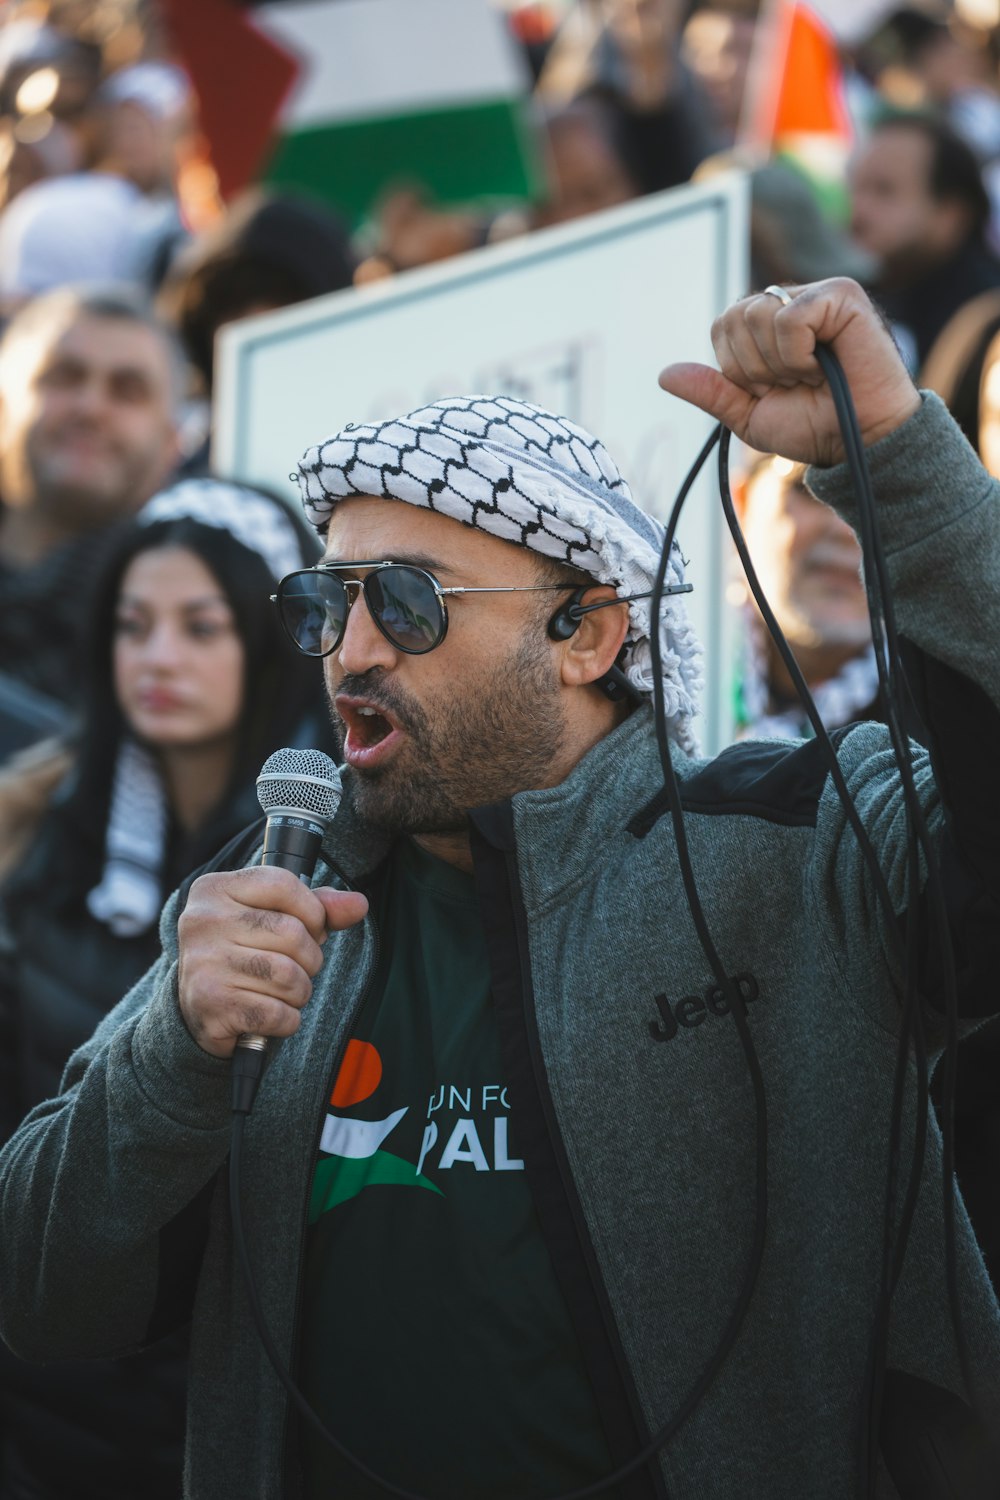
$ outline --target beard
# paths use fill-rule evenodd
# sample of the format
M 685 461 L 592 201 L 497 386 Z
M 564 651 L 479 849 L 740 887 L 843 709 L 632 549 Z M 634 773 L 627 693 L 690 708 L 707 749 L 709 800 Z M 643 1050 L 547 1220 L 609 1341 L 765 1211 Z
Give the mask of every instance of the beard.
M 364 698 L 392 713 L 406 733 L 406 743 L 386 767 L 355 775 L 352 782 L 353 801 L 360 816 L 374 826 L 393 833 L 450 834 L 465 831 L 468 811 L 526 790 L 549 784 L 564 730 L 557 677 L 545 635 L 531 635 L 502 661 L 489 664 L 478 684 L 422 703 L 401 688 L 380 669 L 343 677 L 335 690 Z M 331 702 L 335 734 L 343 749 L 344 727 Z
M 26 460 L 33 487 L 48 516 L 71 532 L 103 526 L 137 510 L 154 489 L 162 467 L 165 439 L 149 437 L 142 446 L 106 441 L 98 453 L 82 465 L 58 441 L 60 434 L 56 433 L 52 445 L 47 447 L 39 434 L 32 435 L 27 444 Z
M 854 544 L 847 546 L 837 540 L 820 540 L 811 547 L 785 579 L 783 589 L 776 589 L 774 608 L 782 629 L 790 643 L 811 647 L 845 648 L 862 651 L 871 640 L 871 628 L 861 571 L 860 556 Z M 836 570 L 842 577 L 836 586 L 823 576 L 822 569 Z

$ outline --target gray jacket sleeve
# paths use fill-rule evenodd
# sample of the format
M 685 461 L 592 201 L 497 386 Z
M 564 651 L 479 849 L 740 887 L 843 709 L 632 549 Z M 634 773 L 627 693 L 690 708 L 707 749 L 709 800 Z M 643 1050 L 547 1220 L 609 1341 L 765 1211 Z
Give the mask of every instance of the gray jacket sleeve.
M 33 1109 L 0 1155 L 0 1334 L 20 1356 L 41 1359 L 118 1354 L 139 1347 L 148 1336 L 160 1295 L 160 1257 L 172 1224 L 201 1193 L 227 1155 L 230 1135 L 229 1064 L 202 1051 L 187 1032 L 177 1004 L 176 896 L 166 906 L 161 927 L 164 951 L 159 961 L 107 1017 L 86 1045 L 70 1058 L 59 1096 Z
M 964 1015 L 995 1012 L 994 983 L 982 983 L 1000 960 L 1000 644 L 1000 486 L 984 469 L 938 397 L 924 392 L 920 409 L 906 424 L 868 451 L 882 538 L 906 660 L 907 680 L 920 717 L 919 736 L 930 752 L 915 754 L 917 785 L 940 849 Z M 914 899 L 907 885 L 905 822 L 900 785 L 883 731 L 867 726 L 849 733 L 838 752 L 864 823 L 880 853 L 897 911 Z M 867 924 L 877 924 L 884 947 L 890 946 L 852 835 L 846 832 L 833 789 L 828 787 L 820 824 L 821 896 L 836 912 L 838 893 L 845 938 Z M 808 472 L 809 487 L 854 525 L 858 517 L 847 466 Z M 933 922 L 924 919 L 923 989 L 933 1008 L 942 1009 L 940 958 L 931 941 Z M 843 893 L 860 885 L 868 898 L 854 907 Z

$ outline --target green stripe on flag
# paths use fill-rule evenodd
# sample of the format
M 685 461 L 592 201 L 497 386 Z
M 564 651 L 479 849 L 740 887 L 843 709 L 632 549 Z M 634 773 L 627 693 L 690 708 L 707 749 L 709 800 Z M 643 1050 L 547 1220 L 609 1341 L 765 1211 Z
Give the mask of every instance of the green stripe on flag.
M 325 1213 L 358 1195 L 366 1188 L 374 1186 L 414 1186 L 444 1196 L 440 1189 L 423 1174 L 417 1174 L 414 1164 L 383 1151 L 377 1151 L 373 1156 L 359 1159 L 334 1156 L 321 1158 L 316 1165 L 311 1192 L 308 1221 L 311 1225 Z
M 384 188 L 398 183 L 424 187 L 431 199 L 443 203 L 484 204 L 538 197 L 543 179 L 521 101 L 508 100 L 401 115 L 388 118 L 347 121 L 299 131 L 280 140 L 265 175 L 271 184 L 301 190 L 326 201 L 356 222 L 365 215 Z

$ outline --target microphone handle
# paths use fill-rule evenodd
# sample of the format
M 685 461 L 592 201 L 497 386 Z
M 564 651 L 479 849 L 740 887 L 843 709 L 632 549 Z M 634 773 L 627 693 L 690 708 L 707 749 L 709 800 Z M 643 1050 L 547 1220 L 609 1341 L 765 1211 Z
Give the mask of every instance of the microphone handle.
M 260 864 L 288 869 L 307 885 L 311 884 L 320 852 L 326 825 L 307 812 L 292 809 L 269 814 L 266 824 L 264 848 Z M 263 1069 L 269 1038 L 258 1034 L 246 1033 L 238 1037 L 232 1060 L 232 1110 L 245 1114 L 249 1114 Z

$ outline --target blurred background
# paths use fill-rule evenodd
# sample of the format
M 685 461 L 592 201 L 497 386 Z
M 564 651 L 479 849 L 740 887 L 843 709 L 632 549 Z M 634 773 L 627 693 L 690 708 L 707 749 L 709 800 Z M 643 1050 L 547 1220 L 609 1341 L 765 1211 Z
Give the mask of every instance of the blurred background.
M 292 659 L 265 602 L 277 576 L 316 557 L 316 542 L 259 473 L 219 474 L 221 374 L 219 331 L 297 307 L 334 294 L 381 300 L 390 313 L 384 363 L 392 369 L 393 293 L 437 269 L 485 264 L 493 246 L 574 244 L 566 225 L 633 223 L 635 207 L 740 173 L 749 194 L 726 294 L 841 275 L 857 277 L 876 298 L 915 379 L 942 395 L 990 471 L 1000 476 L 1000 0 L 898 5 L 878 0 L 269 0 L 0 0 L 0 1141 L 57 1085 L 63 1062 L 154 956 L 161 898 L 254 812 L 253 773 L 271 747 L 328 741 L 317 664 Z M 186 1354 L 171 1345 L 142 1365 L 29 1369 L 0 1350 L 0 1500 L 178 1495 Z M 854 534 L 806 490 L 801 469 L 769 454 L 742 454 L 737 500 L 755 564 L 828 728 L 882 713 Z M 706 666 L 726 702 L 726 736 L 797 736 L 813 732 L 743 583 L 720 549 L 709 584 L 730 615 Z M 1000 1275 L 998 1040 L 987 1031 L 962 1060 L 958 1175 L 994 1277 Z M 535 350 L 538 381 L 506 368 L 502 349 L 481 351 L 491 385 L 528 397 L 557 383 L 568 416 L 584 375 L 604 357 L 590 338 L 590 304 L 607 285 L 562 309 L 564 348 Z M 693 234 L 676 263 L 656 270 L 676 299 L 703 250 Z M 663 339 L 662 363 L 681 353 Z

